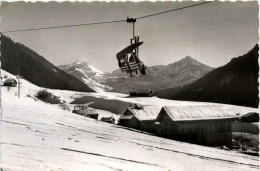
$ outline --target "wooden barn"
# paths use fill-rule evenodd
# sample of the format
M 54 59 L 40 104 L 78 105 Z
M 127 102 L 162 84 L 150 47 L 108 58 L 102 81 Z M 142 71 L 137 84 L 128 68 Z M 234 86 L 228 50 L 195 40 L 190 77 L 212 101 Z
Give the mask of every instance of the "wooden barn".
M 231 111 L 223 105 L 201 105 L 197 106 L 167 106 L 162 108 L 156 120 L 156 124 L 161 125 L 157 129 L 157 133 L 163 136 L 177 140 L 195 143 L 197 144 L 214 146 L 225 145 L 228 147 L 232 148 L 232 129 L 231 125 L 238 117 L 236 113 Z
M 17 81 L 16 80 L 12 78 L 9 78 L 5 80 L 3 84 L 3 86 L 7 86 L 16 87 L 17 85 Z
M 127 108 L 123 115 L 120 116 L 119 123 L 118 122 L 119 125 L 132 128 L 148 132 L 154 132 L 155 134 L 156 130 L 155 119 L 156 119 L 162 107 L 160 106 L 152 106 L 146 105 L 148 106 L 139 106 L 131 107 Z

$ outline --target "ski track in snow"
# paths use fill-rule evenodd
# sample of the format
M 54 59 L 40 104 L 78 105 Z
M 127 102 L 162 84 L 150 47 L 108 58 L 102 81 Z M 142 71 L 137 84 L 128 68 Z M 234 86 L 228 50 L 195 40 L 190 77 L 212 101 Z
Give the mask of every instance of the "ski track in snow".
M 4 170 L 56 170 L 60 171 L 83 170 L 166 170 L 207 170 L 246 170 L 259 170 L 259 157 L 246 155 L 233 151 L 227 151 L 215 148 L 201 146 L 167 139 L 155 136 L 148 133 L 102 122 L 71 113 L 61 109 L 56 105 L 52 105 L 39 101 L 35 101 L 33 98 L 25 97 L 28 92 L 35 92 L 41 88 L 31 85 L 29 90 L 28 84 L 24 81 L 22 94 L 19 100 L 15 94 L 15 88 L 8 91 L 5 87 L 1 89 L 2 97 L 2 108 L 1 167 Z M 53 94 L 58 94 L 68 101 L 70 96 L 74 96 L 76 92 L 55 90 L 51 90 Z M 119 98 L 127 100 L 135 100 L 125 98 L 125 95 L 113 93 L 97 94 L 108 99 Z M 151 103 L 157 101 L 157 98 L 151 98 Z M 144 102 L 146 100 L 139 98 L 140 102 Z M 79 92 L 77 96 L 81 96 Z

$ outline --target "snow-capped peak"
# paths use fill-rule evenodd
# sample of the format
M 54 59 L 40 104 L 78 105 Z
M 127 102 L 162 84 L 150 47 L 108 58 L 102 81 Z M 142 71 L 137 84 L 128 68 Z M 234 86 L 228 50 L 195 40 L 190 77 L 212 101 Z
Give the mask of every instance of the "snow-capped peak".
M 60 69 L 76 77 L 89 86 L 93 89 L 98 92 L 106 90 L 110 90 L 111 88 L 105 85 L 100 84 L 99 80 L 101 79 L 104 74 L 105 73 L 97 69 L 93 66 L 87 62 L 79 61 L 75 61 L 74 63 L 67 65 L 59 66 Z
M 89 63 L 82 61 L 75 61 L 75 62 L 69 65 L 73 66 L 72 65 L 74 66 L 75 65 L 88 65 Z
M 102 71 L 101 71 L 97 69 L 93 66 L 87 62 L 81 61 L 76 61 L 73 63 L 69 65 L 72 66 L 73 66 L 78 69 L 81 69 L 86 72 L 97 73 L 95 74 L 93 75 L 100 76 L 104 74 Z
M 88 65 L 88 66 L 92 71 L 97 73 L 98 74 L 102 75 L 105 74 L 101 71 L 97 69 L 93 66 L 89 64 Z

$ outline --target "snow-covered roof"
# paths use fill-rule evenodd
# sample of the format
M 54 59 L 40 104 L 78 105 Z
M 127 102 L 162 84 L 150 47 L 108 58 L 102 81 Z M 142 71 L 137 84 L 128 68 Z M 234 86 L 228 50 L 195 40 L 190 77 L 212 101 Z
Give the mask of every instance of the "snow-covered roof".
M 9 78 L 5 80 L 4 83 L 12 83 L 13 81 L 18 82 L 13 78 Z
M 155 120 L 157 117 L 162 107 L 163 106 L 146 105 L 148 106 L 142 106 L 142 108 L 141 109 L 137 109 L 133 107 L 128 108 L 138 120 Z
M 86 113 L 88 115 L 98 115 L 98 111 L 96 109 L 88 108 L 86 109 L 84 109 L 84 113 Z
M 160 113 L 160 114 L 164 111 L 167 113 L 170 118 L 174 121 L 178 121 L 195 120 L 200 120 L 219 119 L 237 118 L 240 116 L 237 112 L 230 110 L 227 106 L 223 105 L 198 105 L 196 106 L 167 106 L 163 107 Z

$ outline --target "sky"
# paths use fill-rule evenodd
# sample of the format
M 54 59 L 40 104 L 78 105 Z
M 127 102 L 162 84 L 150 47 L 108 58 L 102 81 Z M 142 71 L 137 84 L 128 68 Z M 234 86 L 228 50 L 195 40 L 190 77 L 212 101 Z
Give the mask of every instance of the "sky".
M 233 57 L 237 57 L 246 53 L 258 42 L 258 6 L 257 2 L 212 2 L 203 5 L 163 14 L 138 20 L 135 25 L 135 32 L 144 43 L 140 48 L 139 57 L 147 66 L 164 65 L 177 61 L 187 56 L 190 56 L 199 61 L 212 67 L 217 67 L 222 66 L 229 62 Z M 98 69 L 105 72 L 111 72 L 118 68 L 116 57 L 116 53 L 129 45 L 132 34 L 132 25 L 125 22 L 86 26 L 23 32 L 9 33 L 5 34 L 15 41 L 23 44 L 30 48 L 42 56 L 55 65 L 61 65 L 73 63 L 75 61 L 84 61 L 89 63 Z M 60 3 L 54 2 L 39 2 L 35 3 L 15 2 L 9 3 L 3 1 L 0 11 L 1 20 L 0 27 L 0 32 L 13 30 L 55 26 L 88 23 L 118 20 L 125 20 L 128 16 L 134 18 L 190 5 L 201 2 L 140 2 L 136 3 L 130 2 L 93 2 L 89 3 L 85 2 L 64 2 Z

